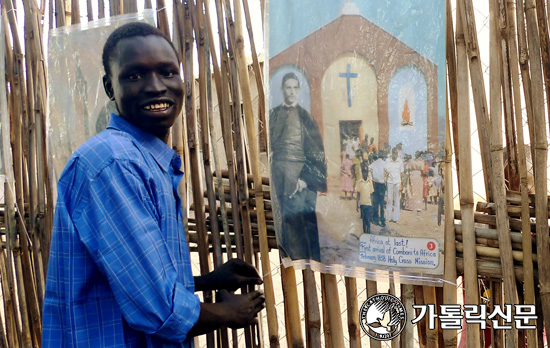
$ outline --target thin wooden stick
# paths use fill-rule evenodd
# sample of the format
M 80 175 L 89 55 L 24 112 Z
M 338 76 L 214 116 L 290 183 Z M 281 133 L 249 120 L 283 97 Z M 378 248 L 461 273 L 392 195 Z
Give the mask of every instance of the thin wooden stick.
M 93 20 L 93 13 L 92 0 L 88 0 L 86 1 L 87 5 L 87 16 L 88 22 L 94 21 Z
M 456 251 L 454 243 L 455 238 L 455 232 L 453 206 L 452 166 L 452 148 L 450 136 L 450 128 L 449 115 L 447 111 L 446 124 L 446 132 L 444 174 L 444 215 L 445 253 L 444 278 L 446 282 L 443 283 L 443 295 L 445 304 L 457 303 L 456 287 L 455 283 L 457 278 L 456 269 Z M 443 330 L 444 346 L 448 348 L 457 346 L 457 330 Z M 456 94 L 456 85 L 451 93 Z
M 457 72 L 456 61 L 455 38 L 453 26 L 451 0 L 446 0 L 446 58 L 448 74 L 449 104 L 452 121 L 453 142 L 455 151 L 455 162 L 456 168 L 459 168 L 458 141 L 458 112 L 457 89 Z
M 461 17 L 464 37 L 466 45 L 469 63 L 469 69 L 476 115 L 477 127 L 479 138 L 481 157 L 483 170 L 485 174 L 484 176 L 487 200 L 492 201 L 493 196 L 492 191 L 491 177 L 487 173 L 491 173 L 489 122 L 487 103 L 479 50 L 473 5 L 471 0 L 461 0 L 456 3 L 461 12 Z M 458 31 L 458 22 L 457 24 L 457 33 Z M 468 103 L 463 105 L 469 105 Z
M 321 321 L 315 276 L 313 270 L 309 267 L 303 270 L 304 289 L 306 320 L 306 330 L 307 344 L 308 348 L 321 347 L 321 334 L 320 336 Z
M 285 298 L 285 307 L 287 310 L 287 334 L 290 338 L 289 347 L 304 347 L 304 342 L 302 332 L 302 326 L 300 321 L 299 308 L 299 303 L 297 297 L 287 295 L 290 293 L 295 292 L 297 287 L 294 267 L 281 267 L 283 282 L 283 291 Z
M 401 296 L 402 302 L 405 307 L 407 315 L 407 321 L 412 320 L 415 316 L 413 305 L 414 301 L 413 296 L 413 285 L 407 284 L 401 284 Z M 400 334 L 401 338 L 401 348 L 415 348 L 414 335 L 414 326 L 406 324 L 404 328 L 402 333 Z
M 377 286 L 377 282 L 375 281 L 367 280 L 366 282 L 367 298 L 373 296 L 378 293 Z M 381 348 L 381 341 L 379 341 L 375 339 L 369 337 L 369 346 L 372 348 Z
M 326 294 L 326 298 L 323 301 L 323 306 L 327 308 L 328 321 L 330 326 L 330 334 L 332 343 L 332 347 L 344 347 L 344 339 L 340 308 L 338 289 L 336 276 L 332 274 L 322 274 L 321 277 L 324 278 L 324 286 Z
M 464 240 L 464 258 L 467 263 L 465 266 L 464 277 L 466 292 L 466 303 L 471 304 L 479 304 L 479 292 L 477 278 L 477 272 L 475 242 L 475 236 L 473 210 L 474 205 L 472 179 L 471 148 L 471 137 L 469 108 L 459 108 L 458 124 L 460 167 L 458 171 L 460 187 L 460 202 L 462 217 L 462 224 Z M 457 48 L 457 70 L 458 74 L 457 79 L 457 99 L 459 105 L 469 105 L 468 70 L 466 48 L 463 27 L 463 6 L 457 6 L 457 13 L 456 36 Z M 480 330 L 478 325 L 473 325 L 469 324 L 467 327 L 467 345 L 470 347 L 475 347 L 479 345 L 480 339 Z
M 435 327 L 432 331 L 427 325 L 426 335 L 427 341 L 426 348 L 436 348 L 439 346 L 438 337 L 438 323 L 436 320 Z M 436 300 L 435 287 L 425 286 L 423 290 L 424 302 L 426 304 L 436 304 L 437 302 Z
M 264 277 L 264 284 L 268 322 L 268 327 L 271 347 L 278 347 L 278 325 L 276 317 L 275 304 L 273 285 L 271 277 L 271 268 L 267 244 L 267 238 L 263 196 L 261 192 L 261 175 L 259 165 L 259 155 L 254 123 L 254 117 L 252 111 L 251 98 L 246 59 L 244 49 L 244 42 L 242 32 L 241 9 L 239 1 L 234 1 L 235 15 L 235 50 L 239 74 L 239 79 L 242 92 L 248 140 L 250 151 L 252 169 L 252 173 L 254 177 L 254 192 L 258 214 L 262 269 Z
M 548 235 L 547 200 L 547 169 L 546 164 L 548 147 L 546 135 L 546 127 L 541 127 L 545 122 L 543 89 L 539 39 L 535 5 L 533 0 L 526 0 L 525 4 L 529 47 L 531 82 L 532 91 L 531 96 L 534 126 L 534 135 L 535 168 L 536 215 L 537 256 L 539 261 L 538 265 L 540 294 L 546 330 L 548 333 L 550 329 L 550 262 L 550 239 Z
M 422 320 L 417 325 L 419 344 L 421 348 L 425 348 L 427 346 L 426 321 Z M 413 287 L 414 296 L 416 305 L 425 305 L 424 296 L 424 287 L 415 285 Z M 419 315 L 420 309 L 416 309 L 416 315 Z
M 81 23 L 80 22 L 80 12 L 79 1 L 77 0 L 71 0 L 71 11 L 70 15 L 71 19 L 71 23 L 72 25 Z
M 345 278 L 346 297 L 347 307 L 347 313 L 348 331 L 350 343 L 350 348 L 360 348 L 361 344 L 360 325 L 358 315 L 359 311 L 357 297 L 357 287 L 356 278 L 346 277 Z
M 514 11 L 515 1 L 507 0 L 507 21 L 509 26 L 510 68 L 515 111 L 517 136 L 516 135 L 518 150 L 518 168 L 520 180 L 521 204 L 522 236 L 523 251 L 524 287 L 524 305 L 535 305 L 535 288 L 533 267 L 532 258 L 532 238 L 530 230 L 529 217 L 530 217 L 527 181 L 527 167 L 526 163 L 521 105 L 521 100 L 519 76 L 518 65 L 519 64 L 517 44 L 515 38 L 515 20 Z M 527 330 L 526 334 L 528 347 L 537 347 L 536 332 L 532 330 Z M 521 30 L 518 26 L 517 30 Z
M 506 195 L 505 190 L 502 141 L 502 121 L 501 110 L 502 104 L 501 95 L 502 91 L 501 76 L 501 54 L 500 45 L 503 39 L 499 27 L 499 22 L 497 17 L 500 12 L 499 4 L 497 0 L 490 1 L 490 28 L 491 32 L 490 49 L 490 96 L 491 116 L 490 120 L 491 130 L 491 171 L 493 190 L 493 197 L 496 204 L 497 229 L 499 234 L 499 252 L 502 266 L 506 270 L 513 268 L 513 261 L 511 241 L 508 234 L 509 230 L 509 226 L 508 215 L 506 209 Z M 513 272 L 503 272 L 503 285 L 506 295 L 506 301 L 510 304 L 514 306 L 518 304 L 517 290 L 515 275 Z M 508 347 L 517 347 L 518 335 L 517 329 L 506 330 L 506 342 Z M 510 153 L 513 149 L 508 149 Z

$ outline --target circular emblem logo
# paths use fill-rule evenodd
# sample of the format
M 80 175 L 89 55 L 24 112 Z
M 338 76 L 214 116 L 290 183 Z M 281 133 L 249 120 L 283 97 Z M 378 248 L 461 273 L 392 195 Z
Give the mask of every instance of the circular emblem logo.
M 370 297 L 364 302 L 359 311 L 360 325 L 364 332 L 371 338 L 381 341 L 386 341 L 391 340 L 400 334 L 406 324 L 406 310 L 400 299 L 390 294 L 377 294 Z

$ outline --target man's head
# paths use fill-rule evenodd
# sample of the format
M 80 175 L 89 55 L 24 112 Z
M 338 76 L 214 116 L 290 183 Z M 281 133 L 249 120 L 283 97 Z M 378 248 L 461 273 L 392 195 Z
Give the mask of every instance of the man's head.
M 281 89 L 284 99 L 284 103 L 288 105 L 292 105 L 296 103 L 298 94 L 300 90 L 300 84 L 297 75 L 291 72 L 284 75 L 282 81 Z
M 398 155 L 398 151 L 397 147 L 395 147 L 392 149 L 391 156 L 392 154 L 392 159 L 393 161 L 397 160 Z
M 125 25 L 115 30 L 108 38 L 103 50 L 103 63 L 106 73 L 103 79 L 104 88 L 108 97 L 115 102 L 120 115 L 130 123 L 151 133 L 164 140 L 168 138 L 168 132 L 181 110 L 183 102 L 183 84 L 179 74 L 179 61 L 176 50 L 169 40 L 160 30 L 147 24 L 138 22 Z

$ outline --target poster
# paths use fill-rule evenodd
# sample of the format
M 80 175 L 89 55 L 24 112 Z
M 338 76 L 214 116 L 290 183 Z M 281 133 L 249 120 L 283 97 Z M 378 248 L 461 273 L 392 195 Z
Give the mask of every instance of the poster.
M 46 121 L 48 153 L 51 170 L 52 187 L 57 187 L 57 181 L 71 154 L 84 142 L 106 128 L 111 113 L 116 111 L 116 107 L 107 97 L 104 91 L 102 80 L 104 73 L 101 57 L 104 44 L 111 32 L 120 26 L 130 22 L 141 20 L 154 25 L 155 10 L 146 10 L 140 13 L 123 15 L 99 20 L 83 24 L 62 27 L 50 30 L 49 34 L 48 49 L 48 117 Z
M 392 277 L 411 283 L 440 283 L 443 272 L 443 170 L 445 129 L 445 4 L 436 0 L 372 1 L 333 0 L 283 0 L 269 2 L 268 58 L 269 90 L 269 157 L 275 228 L 283 262 L 301 268 L 308 266 L 321 271 L 377 279 Z

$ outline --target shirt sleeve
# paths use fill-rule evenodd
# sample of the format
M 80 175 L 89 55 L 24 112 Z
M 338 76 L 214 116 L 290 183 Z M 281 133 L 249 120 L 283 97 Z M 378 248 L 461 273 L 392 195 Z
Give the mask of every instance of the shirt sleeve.
M 159 226 L 159 218 L 144 179 L 130 163 L 114 161 L 84 185 L 82 195 L 73 213 L 73 219 L 78 230 L 79 236 L 99 268 L 107 278 L 115 298 L 119 305 L 125 319 L 132 328 L 168 341 L 181 342 L 185 340 L 189 331 L 198 320 L 200 309 L 200 302 L 197 296 L 177 280 L 177 270 L 171 258 L 167 244 Z

